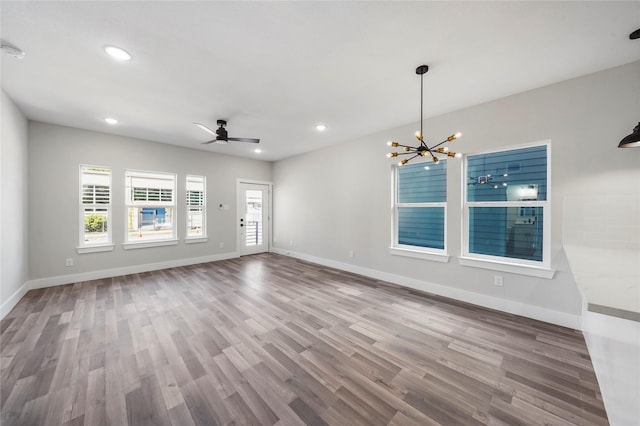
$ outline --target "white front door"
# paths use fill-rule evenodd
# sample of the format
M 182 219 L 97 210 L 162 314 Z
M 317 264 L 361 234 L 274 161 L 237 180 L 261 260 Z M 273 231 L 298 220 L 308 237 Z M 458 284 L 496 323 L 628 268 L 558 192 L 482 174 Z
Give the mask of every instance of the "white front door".
M 238 197 L 237 206 L 238 216 L 237 220 L 238 238 L 238 247 L 240 256 L 245 255 L 260 253 L 269 251 L 269 220 L 270 184 L 242 182 L 241 180 L 238 184 Z

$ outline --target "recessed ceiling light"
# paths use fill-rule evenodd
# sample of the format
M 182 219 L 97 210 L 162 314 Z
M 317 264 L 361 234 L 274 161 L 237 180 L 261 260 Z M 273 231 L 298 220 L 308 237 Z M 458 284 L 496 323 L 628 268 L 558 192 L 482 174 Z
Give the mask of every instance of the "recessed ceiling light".
M 105 47 L 104 48 L 105 52 L 117 61 L 122 62 L 127 61 L 131 59 L 131 55 L 127 52 L 120 48 L 113 46 L 107 46 Z
M 118 120 L 114 118 L 110 117 L 106 117 L 108 118 L 104 118 L 104 121 L 109 124 L 111 125 L 115 125 L 118 124 Z
M 257 148 L 253 151 L 258 154 L 262 152 L 263 151 L 259 148 Z
M 317 126 L 316 124 L 316 129 L 318 132 L 322 132 L 326 130 L 327 128 L 326 124 L 318 124 Z

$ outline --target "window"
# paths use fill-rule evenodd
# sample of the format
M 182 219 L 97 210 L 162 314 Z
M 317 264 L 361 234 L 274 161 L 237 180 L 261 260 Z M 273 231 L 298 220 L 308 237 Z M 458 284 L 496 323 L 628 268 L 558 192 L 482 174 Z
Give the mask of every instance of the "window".
M 175 186 L 176 178 L 174 174 L 153 172 L 127 171 L 125 176 L 127 200 L 127 213 L 126 222 L 127 226 L 126 243 L 133 243 L 153 241 L 176 240 L 175 211 Z
M 550 229 L 549 199 L 550 175 L 548 164 L 549 144 L 547 144 L 467 156 L 465 169 L 466 191 L 464 207 L 465 221 L 465 239 L 464 256 L 474 258 L 549 268 L 549 253 Z
M 80 228 L 79 248 L 96 247 L 110 245 L 112 241 L 111 236 L 111 171 L 108 167 L 81 165 L 80 170 Z
M 203 176 L 193 176 L 187 175 L 186 180 L 186 199 L 187 225 L 186 234 L 187 238 L 206 238 L 206 178 Z
M 429 162 L 417 163 L 395 167 L 393 238 L 393 244 L 391 252 L 395 254 L 404 254 L 396 249 L 435 253 L 443 256 L 446 252 L 446 184 L 447 162 L 443 160 L 436 164 Z

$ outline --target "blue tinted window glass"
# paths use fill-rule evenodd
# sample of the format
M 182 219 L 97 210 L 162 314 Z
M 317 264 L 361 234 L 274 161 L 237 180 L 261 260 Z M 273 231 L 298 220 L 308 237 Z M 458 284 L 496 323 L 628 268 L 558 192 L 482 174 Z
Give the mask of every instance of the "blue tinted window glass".
M 537 261 L 542 261 L 543 223 L 543 207 L 470 207 L 469 212 L 469 252 L 479 254 Z
M 473 202 L 498 201 L 530 201 L 547 199 L 547 147 L 543 145 L 534 147 L 484 154 L 467 156 L 467 174 L 466 178 L 467 190 L 467 201 Z
M 400 207 L 398 210 L 398 243 L 404 245 L 408 245 L 440 249 L 444 249 L 444 207 Z
M 398 203 L 446 202 L 446 161 L 441 161 L 437 164 L 431 163 L 421 163 L 409 164 L 398 168 Z

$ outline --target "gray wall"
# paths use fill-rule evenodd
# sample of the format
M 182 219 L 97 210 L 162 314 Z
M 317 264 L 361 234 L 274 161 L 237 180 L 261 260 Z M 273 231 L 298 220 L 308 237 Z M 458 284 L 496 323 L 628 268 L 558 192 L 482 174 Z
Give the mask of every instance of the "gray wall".
M 453 143 L 452 149 L 470 153 L 551 139 L 552 267 L 558 271 L 551 280 L 458 265 L 456 257 L 461 254 L 462 160 L 453 159 L 448 162 L 448 249 L 452 259 L 447 264 L 390 255 L 391 161 L 385 157 L 387 140 L 412 143 L 418 123 L 374 134 L 333 147 L 276 162 L 273 169 L 274 193 L 274 247 L 277 251 L 321 259 L 329 264 L 339 262 L 357 271 L 387 274 L 438 285 L 467 294 L 500 299 L 516 305 L 532 306 L 577 316 L 581 315 L 581 298 L 568 266 L 562 247 L 562 199 L 567 194 L 623 194 L 640 197 L 640 149 L 617 149 L 617 143 L 638 123 L 640 107 L 640 61 L 631 64 L 564 82 L 426 120 L 424 128 L 428 140 L 435 142 L 456 131 L 463 132 L 463 138 Z M 495 274 L 504 275 L 504 287 L 493 286 Z M 347 256 L 352 249 L 355 257 Z M 592 208 L 607 208 L 601 204 Z
M 0 143 L 0 302 L 2 317 L 9 311 L 22 295 L 16 293 L 26 282 L 28 278 L 28 224 L 27 220 L 28 200 L 28 188 L 27 121 L 25 117 L 9 97 L 2 90 L 1 94 L 0 115 L 1 136 Z
M 29 280 L 61 276 L 203 257 L 236 251 L 235 219 L 236 215 L 236 178 L 271 181 L 271 163 L 223 155 L 113 135 L 37 122 L 29 122 Z M 126 169 L 170 172 L 178 174 L 177 212 L 179 245 L 131 250 L 123 250 L 125 222 L 124 174 Z M 80 164 L 109 166 L 112 170 L 112 192 L 113 240 L 116 246 L 113 252 L 77 254 L 79 221 L 78 178 Z M 207 176 L 208 226 L 208 242 L 196 244 L 184 244 L 184 187 L 186 174 Z M 74 267 L 65 267 L 65 258 L 74 258 Z M 222 211 L 216 207 L 220 204 L 228 204 L 231 209 Z M 225 248 L 219 248 L 222 241 Z

